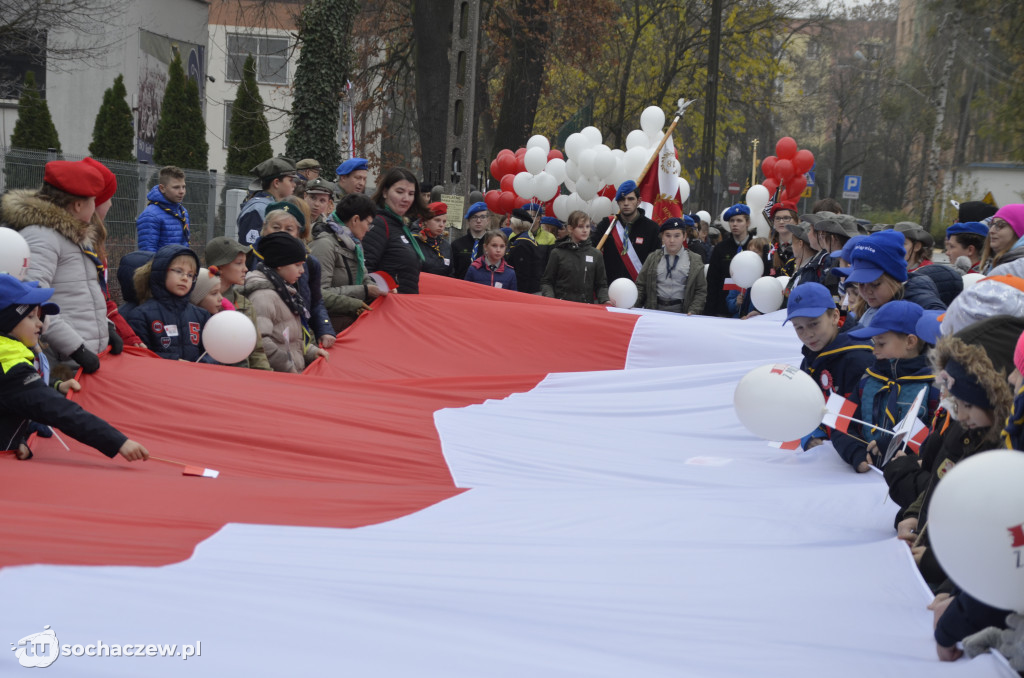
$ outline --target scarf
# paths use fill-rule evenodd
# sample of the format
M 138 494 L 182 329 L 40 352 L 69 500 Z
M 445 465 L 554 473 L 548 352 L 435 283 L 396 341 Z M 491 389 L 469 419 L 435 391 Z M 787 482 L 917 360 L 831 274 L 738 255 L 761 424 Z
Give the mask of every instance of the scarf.
M 401 225 L 406 238 L 414 250 L 420 262 L 425 261 L 425 257 L 420 247 L 418 239 L 414 237 L 409 227 L 406 222 L 406 220 L 393 211 L 390 207 L 385 205 L 384 210 L 396 218 Z
M 261 261 L 257 261 L 255 269 L 262 272 L 271 283 L 278 295 L 287 306 L 291 312 L 305 321 L 309 319 L 310 315 L 309 311 L 305 307 L 300 296 L 295 288 L 284 281 L 283 279 L 274 269 L 267 266 Z
M 363 284 L 367 273 L 366 269 L 364 252 L 360 241 L 343 222 L 341 222 L 336 212 L 332 214 L 333 220 L 326 223 L 336 235 L 340 241 L 340 236 L 345 235 L 351 238 L 355 246 L 355 252 L 357 260 L 357 267 L 355 284 L 359 285 Z
M 178 213 L 175 212 L 158 202 L 150 200 L 147 204 L 156 206 L 179 221 L 182 225 L 185 241 L 188 242 L 190 237 L 189 223 L 182 210 Z

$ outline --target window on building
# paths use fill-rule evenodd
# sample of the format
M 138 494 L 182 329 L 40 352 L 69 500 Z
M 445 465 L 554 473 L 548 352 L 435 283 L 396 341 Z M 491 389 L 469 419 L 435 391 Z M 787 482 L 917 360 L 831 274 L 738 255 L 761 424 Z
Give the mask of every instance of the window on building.
M 808 59 L 816 59 L 820 58 L 821 48 L 820 44 L 816 41 L 813 40 L 808 42 L 807 46 L 806 55 Z
M 241 34 L 229 34 L 227 42 L 228 53 L 226 80 L 236 82 L 241 80 L 246 59 L 251 53 L 256 61 L 256 71 L 257 81 L 262 84 L 288 84 L 288 51 L 289 45 L 287 37 L 265 37 Z
M 801 131 L 804 133 L 814 133 L 816 130 L 816 122 L 814 116 L 803 116 L 801 119 Z
M 223 148 L 227 149 L 229 147 L 230 135 L 230 123 L 233 112 L 233 101 L 224 101 L 224 112 L 223 131 L 222 142 Z

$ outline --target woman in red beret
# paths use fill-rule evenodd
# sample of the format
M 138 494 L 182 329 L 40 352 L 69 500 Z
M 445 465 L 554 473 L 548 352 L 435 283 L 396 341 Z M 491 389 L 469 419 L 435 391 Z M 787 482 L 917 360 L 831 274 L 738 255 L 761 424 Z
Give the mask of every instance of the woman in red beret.
M 445 276 L 451 276 L 453 272 L 451 246 L 445 235 L 447 224 L 447 205 L 443 202 L 435 202 L 428 205 L 433 217 L 421 221 L 421 229 L 415 237 L 420 241 L 424 259 L 421 263 L 421 272 Z
M 53 161 L 46 164 L 43 184 L 37 191 L 25 190 L 10 191 L 0 202 L 0 216 L 4 224 L 20 232 L 30 246 L 30 259 L 27 277 L 55 290 L 53 301 L 61 307 L 61 313 L 52 317 L 42 336 L 49 358 L 76 368 L 80 365 L 88 374 L 100 368 L 98 354 L 107 348 L 113 329 L 107 318 L 107 306 L 100 280 L 103 270 L 102 261 L 95 248 L 102 243 L 101 227 L 92 221 L 96 210 L 96 197 L 104 194 L 107 181 L 96 167 L 83 161 Z

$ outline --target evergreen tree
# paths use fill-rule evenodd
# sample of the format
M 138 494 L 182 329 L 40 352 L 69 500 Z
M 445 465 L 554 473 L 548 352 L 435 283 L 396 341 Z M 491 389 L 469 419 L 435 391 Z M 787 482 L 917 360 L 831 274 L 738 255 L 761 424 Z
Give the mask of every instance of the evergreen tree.
M 170 65 L 168 81 L 162 102 L 153 153 L 154 163 L 158 165 L 175 165 L 184 169 L 207 170 L 208 146 L 205 137 L 205 122 L 199 100 L 198 87 L 194 81 L 185 77 L 179 54 L 176 53 Z
M 264 114 L 264 105 L 257 85 L 255 60 L 250 54 L 245 63 L 243 69 L 243 77 L 238 86 L 231 114 L 226 170 L 228 174 L 247 175 L 254 166 L 273 156 L 268 123 Z
M 61 151 L 58 135 L 50 114 L 46 100 L 41 96 L 36 84 L 34 72 L 27 71 L 24 86 L 18 105 L 18 118 L 11 137 L 11 146 L 15 148 L 38 150 L 47 150 L 51 148 Z
M 311 0 L 302 11 L 300 25 L 301 50 L 295 74 L 292 122 L 287 141 L 287 155 L 294 158 L 316 157 L 323 167 L 335 167 L 341 159 L 337 140 L 339 117 L 338 101 L 351 67 L 351 53 L 348 47 L 351 37 L 353 21 L 359 10 L 358 0 Z
M 124 85 L 123 76 L 119 74 L 115 80 L 113 86 L 104 92 L 103 101 L 94 123 L 93 138 L 88 150 L 92 155 L 100 158 L 124 161 L 132 161 L 135 136 L 132 111 L 126 99 L 126 89 Z

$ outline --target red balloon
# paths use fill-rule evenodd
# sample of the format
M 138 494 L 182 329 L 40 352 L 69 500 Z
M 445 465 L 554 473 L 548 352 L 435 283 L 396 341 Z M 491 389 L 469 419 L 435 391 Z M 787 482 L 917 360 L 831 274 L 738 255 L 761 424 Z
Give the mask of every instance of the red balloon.
M 598 193 L 600 195 L 606 197 L 611 200 L 614 200 L 617 192 L 614 185 L 607 185 L 601 189 Z
M 770 196 L 774 196 L 779 186 L 778 180 L 771 178 L 766 178 L 762 183 L 763 186 L 768 189 Z
M 549 161 L 553 159 L 564 159 L 564 156 L 561 150 L 555 149 L 551 149 L 549 152 L 547 157 Z
M 485 193 L 484 200 L 488 207 L 489 211 L 497 213 L 499 211 L 501 191 L 497 190 L 492 190 Z
M 500 173 L 499 161 L 496 159 L 490 163 L 490 173 L 496 180 L 500 180 L 503 177 Z
M 795 172 L 792 161 L 786 159 L 779 159 L 775 166 L 775 176 L 781 183 L 786 184 L 793 178 Z
M 763 159 L 761 167 L 763 175 L 767 178 L 775 176 L 775 169 L 778 158 L 775 156 L 768 156 Z
M 524 160 L 524 155 L 518 155 L 515 161 L 516 163 L 516 174 L 526 171 Z
M 798 147 L 796 141 L 791 137 L 782 137 L 777 143 L 776 148 L 776 154 L 779 159 L 791 159 L 796 155 Z
M 515 206 L 516 195 L 509 191 L 502 191 L 498 201 L 498 207 L 497 212 L 500 214 L 509 214 Z
M 514 152 L 509 149 L 501 149 L 495 157 L 499 159 L 506 155 L 509 156 L 515 157 Z
M 499 155 L 497 160 L 500 178 L 515 174 L 517 170 L 517 159 L 510 151 L 505 155 Z
M 787 200 L 794 201 L 800 198 L 804 190 L 807 186 L 807 178 L 802 174 L 793 177 L 786 185 L 786 192 L 785 196 Z
M 528 198 L 521 197 L 516 195 L 514 206 L 515 208 L 519 208 L 530 203 L 532 201 Z
M 520 158 L 522 158 L 525 154 L 527 149 L 525 147 L 521 147 L 515 151 L 515 157 Z
M 792 160 L 796 174 L 803 174 L 811 170 L 814 165 L 815 160 L 812 152 L 806 149 L 800 149 L 795 155 Z
M 513 185 L 515 174 L 507 174 L 501 178 L 500 183 L 500 188 L 502 192 L 514 192 Z

